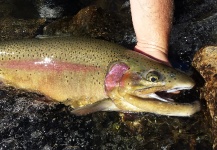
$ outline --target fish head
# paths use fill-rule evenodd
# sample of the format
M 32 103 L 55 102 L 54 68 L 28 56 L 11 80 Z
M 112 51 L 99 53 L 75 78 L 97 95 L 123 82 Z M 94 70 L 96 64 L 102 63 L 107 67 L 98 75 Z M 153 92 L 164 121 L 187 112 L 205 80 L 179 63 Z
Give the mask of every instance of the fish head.
M 139 67 L 129 69 L 125 74 L 122 79 L 120 88 L 126 89 L 131 89 L 131 90 L 127 92 L 138 97 L 146 98 L 150 98 L 157 99 L 163 101 L 174 101 L 168 97 L 164 97 L 168 94 L 165 93 L 179 93 L 179 91 L 183 90 L 187 90 L 193 88 L 195 84 L 194 80 L 183 72 L 176 70 L 168 66 L 161 64 L 156 64 L 149 67 L 145 67 L 142 65 Z
M 181 90 L 185 90 L 190 89 L 194 87 L 195 83 L 190 77 L 182 72 L 175 69 L 169 66 L 165 65 L 153 60 L 147 59 L 145 56 L 129 51 L 130 55 L 126 57 L 126 59 L 114 62 L 109 66 L 108 71 L 106 75 L 105 82 L 105 89 L 108 96 L 112 101 L 118 110 L 122 112 L 146 112 L 170 116 L 190 116 L 200 110 L 200 103 L 197 101 L 190 103 L 184 103 L 174 102 L 174 100 L 170 98 L 171 93 L 178 92 Z
M 177 93 L 182 90 L 185 90 L 193 88 L 195 84 L 194 80 L 186 74 L 171 67 L 154 61 L 149 60 L 136 62 L 127 60 L 127 62 L 117 62 L 110 67 L 110 70 L 107 75 L 106 79 L 106 83 L 107 91 L 111 91 L 115 87 L 119 89 L 119 94 L 123 95 L 127 93 L 134 96 L 142 98 L 149 98 L 167 102 L 169 101 L 173 101 L 172 99 L 164 96 L 170 95 L 168 93 Z M 112 79 L 108 80 L 110 76 L 113 76 Z M 112 85 L 110 81 L 113 81 Z

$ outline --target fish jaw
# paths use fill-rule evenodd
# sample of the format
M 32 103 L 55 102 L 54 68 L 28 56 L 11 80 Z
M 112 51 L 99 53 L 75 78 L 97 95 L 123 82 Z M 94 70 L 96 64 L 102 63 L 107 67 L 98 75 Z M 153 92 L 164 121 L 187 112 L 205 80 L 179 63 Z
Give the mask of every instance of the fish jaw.
M 201 108 L 199 101 L 195 101 L 191 103 L 179 103 L 172 101 L 167 101 L 159 100 L 155 98 L 144 98 L 140 97 L 130 94 L 125 90 L 117 88 L 114 88 L 113 90 L 109 92 L 109 96 L 112 100 L 117 108 L 122 112 L 129 113 L 141 112 L 152 113 L 160 115 L 173 116 L 185 117 L 189 117 L 200 110 Z

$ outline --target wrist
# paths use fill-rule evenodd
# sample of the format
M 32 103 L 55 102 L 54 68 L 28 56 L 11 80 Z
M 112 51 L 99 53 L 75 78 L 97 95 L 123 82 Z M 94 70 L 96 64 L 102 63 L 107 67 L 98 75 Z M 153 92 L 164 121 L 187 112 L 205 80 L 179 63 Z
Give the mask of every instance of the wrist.
M 168 59 L 168 50 L 165 48 L 149 44 L 143 44 L 141 47 L 141 44 L 137 44 L 134 49 L 136 51 L 143 54 L 149 58 L 151 59 L 167 65 L 170 66 L 171 66 L 171 65 Z

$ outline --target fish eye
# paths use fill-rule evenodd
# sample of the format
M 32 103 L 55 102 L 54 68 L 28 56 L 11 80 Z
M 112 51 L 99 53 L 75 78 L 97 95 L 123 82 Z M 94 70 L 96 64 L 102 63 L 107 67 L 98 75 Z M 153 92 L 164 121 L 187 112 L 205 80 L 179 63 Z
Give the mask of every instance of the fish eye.
M 158 82 L 160 80 L 161 76 L 157 71 L 150 71 L 146 74 L 145 78 L 147 81 L 154 82 Z

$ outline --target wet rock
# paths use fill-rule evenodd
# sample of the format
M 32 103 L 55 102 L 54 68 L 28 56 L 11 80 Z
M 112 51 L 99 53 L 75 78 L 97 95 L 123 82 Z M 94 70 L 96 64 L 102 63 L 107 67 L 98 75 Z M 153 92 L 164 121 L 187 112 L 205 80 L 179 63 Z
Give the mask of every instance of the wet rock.
M 44 28 L 44 34 L 47 35 L 60 35 L 69 34 L 75 36 L 84 36 L 88 37 L 104 39 L 109 41 L 113 41 L 117 43 L 121 43 L 123 45 L 133 45 L 135 42 L 135 36 L 129 12 L 125 15 L 125 19 L 123 16 L 116 14 L 107 12 L 102 9 L 95 6 L 89 6 L 79 11 L 75 16 L 71 17 L 67 17 L 56 21 L 48 25 Z
M 67 0 L 69 1 L 53 0 L 32 0 L 34 1 L 28 0 L 5 0 L 7 1 L 2 0 L 4 1 L 0 1 L 0 27 L 1 33 L 0 40 L 18 39 L 25 38 L 32 38 L 36 36 L 38 34 L 42 34 L 42 31 L 41 33 L 43 27 L 49 19 L 54 19 L 62 17 L 64 15 L 70 16 L 71 15 L 75 15 L 81 8 L 85 6 L 86 5 L 79 1 L 73 1 Z
M 2 2 L 0 0 L 0 19 L 2 17 L 9 16 L 12 10 L 13 6 L 8 3 Z
M 200 21 L 209 17 L 210 16 L 211 16 L 216 12 L 217 2 L 214 0 L 205 0 L 207 1 L 201 0 L 181 0 L 183 1 L 178 0 L 174 0 L 175 7 L 174 16 L 175 14 L 174 22 L 175 24 L 179 23 L 178 24 L 186 22 L 191 22 Z
M 200 73 L 206 82 L 201 94 L 201 96 L 207 100 L 208 106 L 210 110 L 210 115 L 211 113 L 212 119 L 215 115 L 215 110 L 214 103 L 215 105 L 215 100 L 217 100 L 217 64 L 216 60 L 217 56 L 217 47 L 213 46 L 209 46 L 201 49 L 196 53 L 192 64 Z
M 34 0 L 40 17 L 49 19 L 53 19 L 60 18 L 64 16 L 71 16 L 75 15 L 78 11 L 88 5 L 87 4 L 81 0 L 72 1 L 72 0 L 38 0 Z
M 201 91 L 201 97 L 205 99 L 211 116 L 212 118 L 212 130 L 214 141 L 213 146 L 215 150 L 217 147 L 217 102 L 217 61 L 216 63 L 217 55 L 217 46 L 209 46 L 199 50 L 195 55 L 193 61 L 193 65 L 200 73 L 204 79 L 205 80 L 205 84 Z
M 203 118 L 205 118 L 203 113 L 196 114 L 190 118 L 171 117 L 159 116 L 147 113 L 135 114 L 129 118 L 129 115 L 126 119 L 122 113 L 119 117 L 118 113 L 95 113 L 93 115 L 94 123 L 96 124 L 93 130 L 94 149 L 118 149 L 122 150 L 129 149 L 150 149 L 154 150 L 165 149 L 176 149 L 180 150 L 185 149 L 198 149 L 198 148 L 210 150 L 212 149 L 211 136 L 208 126 L 207 121 Z
M 71 108 L 70 108 L 58 103 L 48 102 L 43 101 L 44 97 L 40 95 L 20 90 L 17 90 L 13 88 L 6 88 L 3 90 L 1 90 L 0 110 L 1 114 L 0 119 L 0 149 L 5 150 L 16 149 L 30 149 L 57 150 L 61 149 L 70 150 L 89 149 L 91 143 L 92 137 L 92 128 L 93 124 L 92 120 L 90 116 L 81 117 L 77 117 L 71 114 L 70 115 Z
M 23 38 L 31 38 L 35 37 L 42 28 L 46 21 L 45 19 L 40 19 L 37 10 L 35 3 L 37 1 L 21 0 L 8 0 L 6 1 L 0 1 L 0 40 L 20 39 Z
M 12 11 L 10 15 L 15 18 L 24 19 L 34 19 L 39 18 L 39 14 L 37 8 L 35 4 L 36 2 L 36 0 L 33 1 L 29 0 L 9 0 L 12 2 L 10 2 L 13 7 Z
M 38 0 L 32 0 L 34 1 L 28 0 L 5 0 L 1 1 L 0 2 L 0 17 L 11 17 L 19 19 L 34 19 L 39 18 L 39 14 L 37 9 L 37 5 L 36 4 Z
M 170 43 L 169 48 L 169 59 L 173 66 L 173 67 L 178 68 L 185 71 L 191 69 L 191 63 L 193 59 L 195 52 L 201 48 L 207 45 L 212 45 L 217 43 L 217 16 L 217 1 L 209 0 L 204 1 L 202 0 L 182 0 L 184 1 L 175 0 L 175 11 L 174 20 Z
M 40 17 L 43 18 L 50 19 L 54 19 L 59 18 L 63 16 L 71 16 L 76 14 L 79 10 L 88 5 L 85 3 L 81 1 L 83 0 L 70 1 L 72 0 L 63 0 L 65 1 L 59 0 L 4 0 L 0 1 L 0 9 L 1 7 L 0 14 L 0 18 L 3 14 L 4 16 L 8 15 L 15 18 L 24 19 L 35 19 Z
M 45 23 L 45 20 L 43 19 L 33 19 L 29 20 L 17 19 L 9 17 L 5 18 L 0 18 L 0 40 L 18 39 L 25 38 L 31 38 L 35 37 L 36 34 L 39 29 L 40 31 L 40 27 Z

